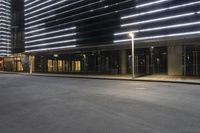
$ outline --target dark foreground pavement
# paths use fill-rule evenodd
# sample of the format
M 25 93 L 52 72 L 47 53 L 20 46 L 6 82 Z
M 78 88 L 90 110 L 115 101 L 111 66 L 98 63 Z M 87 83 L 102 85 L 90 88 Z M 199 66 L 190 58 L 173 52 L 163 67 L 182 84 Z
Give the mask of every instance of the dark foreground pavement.
M 115 80 L 77 79 L 53 77 L 26 76 L 10 74 L 0 74 L 0 133 L 200 133 L 200 86 L 196 85 L 161 83 L 122 81 Z

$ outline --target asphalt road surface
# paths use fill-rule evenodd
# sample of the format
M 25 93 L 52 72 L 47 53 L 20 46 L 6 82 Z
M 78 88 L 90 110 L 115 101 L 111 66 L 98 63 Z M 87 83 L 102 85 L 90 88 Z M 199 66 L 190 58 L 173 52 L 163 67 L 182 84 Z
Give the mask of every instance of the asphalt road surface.
M 130 81 L 85 79 L 51 77 L 29 76 L 10 74 L 0 74 L 0 133 L 200 133 L 200 86 L 196 85 L 192 85 L 168 83 L 134 82 Z

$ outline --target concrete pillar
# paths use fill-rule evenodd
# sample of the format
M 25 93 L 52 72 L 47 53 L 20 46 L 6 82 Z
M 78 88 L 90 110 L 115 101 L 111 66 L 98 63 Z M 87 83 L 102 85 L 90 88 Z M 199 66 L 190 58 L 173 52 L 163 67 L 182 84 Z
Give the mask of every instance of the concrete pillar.
M 120 70 L 121 74 L 127 74 L 127 51 L 125 50 L 121 50 L 120 53 Z
M 169 46 L 168 49 L 168 75 L 177 76 L 183 75 L 182 74 L 182 68 L 183 70 L 182 65 L 182 46 Z
M 33 72 L 33 64 L 34 66 L 33 61 L 33 56 L 29 56 L 29 73 L 32 74 Z
M 101 61 L 101 53 L 102 52 L 98 51 L 97 61 L 98 67 L 98 72 L 101 72 L 102 71 L 101 67 L 102 68 L 101 64 L 102 66 Z

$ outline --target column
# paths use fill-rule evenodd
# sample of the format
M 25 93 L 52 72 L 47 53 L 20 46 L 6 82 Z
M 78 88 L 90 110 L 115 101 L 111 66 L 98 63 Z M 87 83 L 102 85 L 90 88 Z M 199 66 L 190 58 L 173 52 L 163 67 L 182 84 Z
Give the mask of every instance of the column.
M 121 74 L 127 74 L 127 50 L 121 50 L 120 53 L 120 70 Z
M 168 49 L 168 75 L 177 76 L 183 75 L 182 74 L 183 69 L 182 64 L 182 46 L 169 46 Z
M 29 56 L 29 73 L 32 74 L 33 72 L 33 64 L 34 66 L 33 61 L 33 56 Z

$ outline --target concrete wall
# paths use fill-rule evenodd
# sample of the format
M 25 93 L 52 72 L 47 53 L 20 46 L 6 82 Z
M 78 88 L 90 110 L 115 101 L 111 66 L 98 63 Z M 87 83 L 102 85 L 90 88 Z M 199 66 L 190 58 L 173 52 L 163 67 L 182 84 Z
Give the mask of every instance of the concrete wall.
M 168 75 L 178 76 L 182 75 L 182 46 L 172 46 L 168 47 Z

